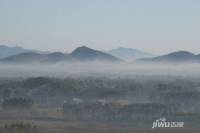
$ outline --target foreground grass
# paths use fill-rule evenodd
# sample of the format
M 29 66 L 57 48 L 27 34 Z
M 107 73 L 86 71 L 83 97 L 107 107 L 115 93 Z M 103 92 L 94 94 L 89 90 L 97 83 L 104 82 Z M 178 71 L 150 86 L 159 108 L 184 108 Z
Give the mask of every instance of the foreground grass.
M 7 124 L 0 128 L 0 132 L 3 133 L 43 133 L 44 131 L 42 129 L 35 125 L 22 123 L 11 123 L 13 124 L 8 124 L 7 126 Z
M 165 128 L 151 129 L 151 127 L 146 127 L 142 128 L 121 126 L 113 126 L 105 124 L 94 124 L 74 123 L 55 123 L 57 122 L 52 123 L 48 121 L 44 122 L 37 121 L 33 122 L 34 121 L 30 122 L 26 121 L 28 122 L 17 122 L 13 123 L 5 124 L 0 128 L 0 133 L 190 133 L 199 133 L 200 129 L 200 128 L 190 128 L 186 127 L 182 128 Z

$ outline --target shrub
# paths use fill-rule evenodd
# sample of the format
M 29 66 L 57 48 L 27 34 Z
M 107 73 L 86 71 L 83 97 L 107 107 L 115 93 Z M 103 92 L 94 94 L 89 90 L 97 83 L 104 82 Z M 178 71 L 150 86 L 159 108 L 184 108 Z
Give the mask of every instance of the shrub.
M 20 109 L 28 109 L 32 107 L 33 105 L 33 101 L 31 99 L 19 98 L 8 98 L 10 99 L 5 99 L 2 104 L 2 107 L 5 109 L 13 108 Z
M 0 128 L 0 132 L 3 133 L 42 133 L 41 127 L 40 129 L 38 126 L 37 126 L 29 124 L 19 123 L 13 123 L 11 124 L 3 126 L 5 127 Z

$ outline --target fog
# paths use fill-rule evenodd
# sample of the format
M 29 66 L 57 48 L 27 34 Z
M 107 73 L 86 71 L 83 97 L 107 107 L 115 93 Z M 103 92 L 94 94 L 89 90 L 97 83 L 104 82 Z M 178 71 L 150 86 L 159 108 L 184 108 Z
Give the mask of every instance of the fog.
M 25 77 L 23 78 L 30 77 L 44 76 L 57 77 L 82 76 L 118 76 L 123 77 L 143 75 L 151 75 L 172 76 L 195 76 L 199 77 L 200 75 L 200 64 L 180 64 L 176 65 L 170 64 L 151 64 L 123 63 L 115 63 L 97 62 L 93 62 L 77 63 L 72 62 L 74 63 L 68 63 L 46 64 L 6 64 L 1 64 L 0 67 L 0 77 Z

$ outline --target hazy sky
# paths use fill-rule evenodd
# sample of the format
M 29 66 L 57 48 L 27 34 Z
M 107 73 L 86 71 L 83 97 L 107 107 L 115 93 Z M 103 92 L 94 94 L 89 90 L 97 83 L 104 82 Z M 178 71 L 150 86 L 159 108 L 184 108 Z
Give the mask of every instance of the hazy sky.
M 196 53 L 200 53 L 200 0 L 0 0 L 0 44 L 4 44 L 12 46 L 19 45 L 28 48 L 56 51 L 70 51 L 78 46 L 85 45 L 96 49 L 105 50 L 118 47 L 119 46 L 135 48 L 154 53 L 165 53 L 177 50 L 188 50 Z

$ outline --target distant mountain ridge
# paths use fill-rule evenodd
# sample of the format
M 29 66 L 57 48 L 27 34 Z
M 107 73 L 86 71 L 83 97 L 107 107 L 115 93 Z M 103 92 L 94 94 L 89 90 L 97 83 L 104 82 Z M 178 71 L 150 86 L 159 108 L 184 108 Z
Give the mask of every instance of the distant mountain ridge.
M 67 54 L 59 53 L 61 52 L 56 52 L 48 54 L 43 54 L 32 52 L 25 52 L 27 53 L 22 53 L 15 55 L 10 56 L 0 60 L 1 62 L 8 63 L 51 63 L 49 62 L 55 63 L 59 61 L 61 61 L 67 59 Z
M 44 53 L 49 53 L 45 51 L 39 51 L 30 49 L 26 49 L 22 47 L 17 46 L 13 47 L 8 46 L 4 45 L 0 45 L 0 59 L 13 55 L 19 54 L 22 53 L 29 52 Z
M 83 47 L 79 47 L 73 51 L 70 55 L 74 58 L 78 60 L 87 61 L 93 61 L 99 59 L 97 60 L 102 60 L 113 61 L 111 62 L 115 61 L 119 61 L 121 60 L 109 54 L 105 53 L 104 52 L 92 49 L 85 46 L 81 46 Z
M 0 59 L 0 63 L 30 63 L 47 63 L 68 62 L 92 62 L 96 61 L 113 62 L 123 62 L 122 58 L 130 57 L 135 55 L 142 54 L 139 56 L 145 56 L 145 55 L 146 54 L 138 50 L 129 48 L 118 48 L 110 51 L 115 51 L 115 54 L 118 53 L 118 57 L 115 56 L 111 54 L 97 50 L 84 46 L 79 47 L 70 53 L 54 52 L 51 53 L 47 52 L 33 50 L 29 49 L 25 49 L 20 47 L 14 47 L 0 46 L 0 54 L 6 56 L 5 51 L 1 53 L 3 49 L 10 51 L 12 51 L 7 53 L 7 55 L 12 54 L 14 54 Z M 187 51 L 176 51 L 171 53 L 159 56 L 154 57 L 142 58 L 136 60 L 135 62 L 138 63 L 171 63 L 175 64 L 182 63 L 200 63 L 200 54 L 197 54 L 197 55 Z M 131 61 L 135 60 L 133 59 L 135 58 L 130 58 Z M 147 54 L 146 56 L 152 56 Z M 123 55 L 120 58 L 119 55 Z M 22 53 L 17 53 L 20 52 Z
M 190 52 L 186 51 L 175 51 L 177 52 L 173 52 L 165 55 L 159 56 L 152 58 L 145 58 L 137 60 L 137 62 L 150 63 L 177 63 L 175 64 L 180 63 L 200 63 L 200 55 L 196 55 Z
M 155 55 L 145 52 L 141 51 L 137 49 L 130 48 L 118 47 L 118 48 L 110 50 L 109 52 L 108 50 L 108 53 L 113 55 L 114 56 L 122 59 L 128 61 L 132 61 L 136 59 L 143 58 L 145 58 L 154 57 Z
M 68 54 L 63 53 L 59 52 L 55 52 L 46 54 L 44 54 L 33 52 L 27 52 L 9 56 L 0 60 L 1 62 L 6 63 L 44 63 L 55 63 L 63 61 L 63 62 L 72 61 L 77 61 L 82 62 L 89 61 L 87 62 L 98 61 L 116 62 L 121 61 L 123 61 L 109 54 L 96 50 L 89 48 L 85 46 L 83 46 L 75 49 L 72 53 Z

